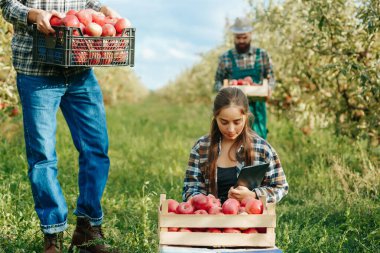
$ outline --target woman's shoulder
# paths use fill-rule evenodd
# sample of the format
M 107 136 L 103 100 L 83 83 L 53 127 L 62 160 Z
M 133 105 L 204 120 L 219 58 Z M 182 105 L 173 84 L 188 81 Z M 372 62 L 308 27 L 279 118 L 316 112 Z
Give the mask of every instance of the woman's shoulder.
M 210 144 L 210 138 L 209 134 L 205 135 L 204 135 L 199 138 L 197 138 L 199 139 L 195 142 L 194 147 L 199 147 L 197 148 L 201 147 L 206 146 L 208 147 Z
M 267 156 L 271 156 L 275 154 L 276 152 L 274 148 L 264 139 L 255 133 L 252 138 L 252 142 L 253 148 L 255 151 L 256 152 L 264 153 Z

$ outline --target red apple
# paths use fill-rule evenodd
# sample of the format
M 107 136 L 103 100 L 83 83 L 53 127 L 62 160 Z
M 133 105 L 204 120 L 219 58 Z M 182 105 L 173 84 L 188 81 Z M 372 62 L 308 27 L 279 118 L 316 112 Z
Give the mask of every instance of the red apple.
M 194 214 L 202 215 L 207 214 L 209 213 L 205 210 L 201 209 L 198 210 L 194 211 Z
M 254 199 L 254 197 L 244 197 L 246 198 L 242 199 L 240 203 L 241 207 L 245 207 L 247 202 L 249 201 L 247 200 Z
M 123 32 L 124 28 L 128 28 L 131 27 L 131 23 L 128 19 L 124 18 L 120 18 L 116 23 L 115 26 L 116 32 L 121 34 Z
M 74 15 L 78 12 L 77 11 L 72 9 L 68 11 L 67 10 L 66 15 Z
M 99 24 L 92 22 L 88 24 L 85 29 L 87 34 L 90 36 L 98 37 L 101 36 L 102 32 L 102 28 Z
M 52 16 L 50 20 L 50 25 L 53 26 L 61 26 L 62 24 L 62 19 L 56 16 Z
M 176 200 L 172 199 L 169 199 L 167 200 L 168 204 L 168 212 L 173 212 L 175 213 L 177 208 L 179 204 Z
M 111 24 L 106 24 L 102 26 L 102 36 L 110 36 L 112 37 L 116 35 L 116 31 L 114 26 Z
M 223 233 L 241 233 L 241 230 L 240 230 L 236 228 L 224 228 L 223 231 Z
M 114 53 L 114 62 L 119 63 L 125 63 L 127 61 L 128 53 L 125 51 L 118 51 Z
M 89 55 L 89 63 L 92 65 L 97 65 L 99 64 L 101 60 L 101 56 L 100 52 L 90 52 Z
M 207 228 L 191 228 L 191 231 L 194 232 L 206 232 L 207 230 Z
M 209 207 L 208 213 L 211 214 L 215 215 L 218 214 L 223 214 L 222 209 L 222 208 L 218 206 L 214 206 L 210 208 Z
M 114 26 L 116 23 L 118 19 L 114 18 L 106 17 L 105 19 L 105 23 L 108 24 L 112 24 Z
M 103 26 L 105 23 L 105 16 L 104 14 L 99 12 L 96 12 L 92 14 L 92 21 L 98 24 L 98 25 Z
M 190 204 L 192 203 L 186 202 L 183 202 L 179 203 L 179 204 L 176 210 L 177 215 L 178 214 L 192 214 L 194 211 L 194 209 L 192 205 Z
M 168 232 L 176 232 L 180 229 L 177 227 L 169 227 L 168 230 Z
M 87 64 L 88 56 L 89 55 L 87 51 L 75 50 L 73 50 L 74 60 L 75 63 L 79 65 Z
M 222 206 L 222 212 L 225 214 L 236 214 L 238 213 L 240 204 L 238 200 L 230 198 L 225 201 Z
M 222 233 L 221 229 L 217 228 L 208 228 L 206 231 L 210 233 Z
M 258 233 L 259 232 L 255 229 L 257 228 L 247 228 L 249 229 L 245 229 L 241 232 L 248 234 L 254 233 Z
M 86 26 L 90 23 L 92 22 L 92 16 L 91 12 L 88 11 L 88 9 L 83 9 L 85 10 L 81 10 L 75 14 L 79 21 L 85 25 Z
M 239 85 L 240 86 L 244 84 L 244 80 L 242 79 L 238 79 L 237 81 L 237 85 Z
M 192 232 L 192 230 L 188 228 L 181 228 L 177 231 L 180 232 Z
M 196 211 L 197 210 L 203 210 L 207 211 L 212 205 L 212 199 L 203 194 L 197 194 L 199 195 L 195 195 L 191 200 L 193 205 Z
M 80 27 L 80 23 L 78 19 L 75 15 L 65 15 L 67 16 L 62 19 L 63 26 L 64 24 L 67 27 L 78 27 L 78 28 Z
M 245 208 L 247 213 L 252 214 L 262 214 L 263 212 L 263 204 L 261 200 L 255 199 L 250 199 L 246 204 Z

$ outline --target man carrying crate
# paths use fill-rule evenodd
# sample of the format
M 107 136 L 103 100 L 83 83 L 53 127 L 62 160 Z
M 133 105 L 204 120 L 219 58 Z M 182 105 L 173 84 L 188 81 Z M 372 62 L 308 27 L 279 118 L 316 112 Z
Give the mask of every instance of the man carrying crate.
M 226 79 L 230 80 L 230 84 L 236 84 L 236 81 L 240 79 L 244 79 L 252 85 L 262 85 L 264 79 L 268 79 L 269 91 L 269 97 L 275 85 L 275 80 L 271 61 L 266 51 L 260 48 L 255 47 L 251 45 L 251 37 L 252 27 L 250 21 L 246 19 L 237 18 L 231 29 L 231 30 L 234 35 L 234 40 L 235 48 L 229 50 L 221 55 L 215 77 L 215 83 L 214 87 L 217 92 L 223 87 L 223 81 Z M 255 132 L 263 138 L 266 139 L 267 135 L 267 126 L 266 105 L 265 101 L 256 101 L 250 100 L 249 107 L 254 116 L 254 120 L 252 128 Z
M 79 152 L 79 195 L 75 212 L 77 223 L 72 239 L 70 251 L 75 247 L 86 252 L 97 253 L 111 252 L 108 246 L 103 244 L 103 233 L 101 227 L 103 216 L 101 200 L 108 176 L 110 164 L 108 154 L 108 138 L 104 106 L 101 90 L 92 69 L 87 67 L 74 67 L 66 68 L 33 62 L 32 55 L 33 40 L 32 35 L 32 24 L 36 23 L 38 30 L 44 34 L 55 33 L 49 22 L 53 15 L 60 17 L 69 10 L 77 10 L 89 8 L 102 12 L 105 16 L 120 17 L 116 12 L 97 1 L 25 1 L 1 0 L 0 5 L 4 18 L 14 26 L 14 36 L 12 41 L 13 63 L 17 73 L 17 86 L 23 110 L 23 117 L 27 159 L 29 168 L 28 173 L 31 185 L 35 208 L 41 224 L 41 228 L 44 235 L 44 252 L 49 253 L 64 252 L 62 248 L 62 233 L 68 227 L 67 220 L 68 208 L 60 185 L 57 179 L 57 159 L 55 145 L 56 141 L 55 137 L 57 121 L 56 114 L 60 107 L 70 129 L 74 144 Z

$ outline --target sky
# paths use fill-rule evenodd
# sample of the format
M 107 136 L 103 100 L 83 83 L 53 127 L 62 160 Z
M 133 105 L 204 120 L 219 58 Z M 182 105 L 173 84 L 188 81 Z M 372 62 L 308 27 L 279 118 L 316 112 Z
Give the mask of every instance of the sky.
M 114 9 L 123 17 L 128 18 L 136 29 L 135 58 L 135 65 L 133 69 L 144 85 L 149 89 L 154 90 L 166 85 L 168 81 L 172 80 L 187 68 L 189 68 L 200 59 L 199 54 L 204 53 L 223 43 L 224 26 L 228 18 L 232 23 L 236 17 L 244 16 L 249 10 L 249 6 L 246 0 L 111 0 L 107 1 L 103 0 L 102 3 Z

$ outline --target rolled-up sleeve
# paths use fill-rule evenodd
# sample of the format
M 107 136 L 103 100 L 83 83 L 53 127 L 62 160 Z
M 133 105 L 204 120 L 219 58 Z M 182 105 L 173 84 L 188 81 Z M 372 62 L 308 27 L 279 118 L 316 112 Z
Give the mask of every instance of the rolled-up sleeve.
M 101 2 L 100 1 L 90 0 L 91 1 L 87 1 L 86 4 L 86 8 L 92 9 L 96 11 L 100 11 L 100 9 L 102 6 Z
M 199 142 L 197 142 L 193 147 L 191 150 L 187 168 L 185 175 L 184 182 L 182 198 L 183 198 L 183 201 L 187 201 L 189 198 L 193 196 L 201 193 L 207 195 L 207 192 L 205 184 L 204 176 L 201 171 L 200 168 L 200 163 L 199 146 Z
M 266 174 L 263 183 L 260 187 L 253 189 L 258 197 L 262 196 L 266 196 L 268 202 L 279 202 L 288 192 L 289 187 L 286 178 L 285 174 L 278 156 L 274 150 L 270 150 L 267 154 L 269 165 L 269 170 Z
M 27 7 L 19 2 L 20 1 L 2 0 L 4 1 L 0 1 L 0 8 L 1 8 L 4 19 L 15 26 L 28 26 L 28 14 L 31 8 Z

